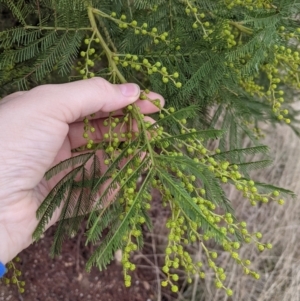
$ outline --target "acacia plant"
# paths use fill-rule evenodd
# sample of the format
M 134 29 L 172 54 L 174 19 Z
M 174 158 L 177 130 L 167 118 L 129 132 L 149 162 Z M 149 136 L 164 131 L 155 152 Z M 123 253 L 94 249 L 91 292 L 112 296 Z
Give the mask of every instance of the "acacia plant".
M 300 4 L 293 0 L 177 0 L 173 1 L 151 0 L 43 0 L 0 0 L 2 16 L 14 21 L 3 22 L 0 34 L 0 82 L 2 96 L 13 91 L 30 88 L 39 84 L 72 81 L 99 76 L 113 83 L 135 82 L 143 89 L 140 98 L 153 102 L 159 109 L 155 124 L 149 123 L 136 105 L 130 105 L 123 109 L 124 116 L 117 116 L 112 112 L 104 122 L 107 131 L 102 142 L 93 141 L 89 135 L 96 130 L 90 124 L 90 116 L 86 116 L 82 133 L 87 143 L 72 151 L 78 155 L 50 169 L 45 176 L 47 180 L 67 169 L 73 167 L 51 191 L 37 211 L 39 224 L 33 236 L 37 241 L 56 208 L 63 204 L 61 215 L 53 241 L 52 254 L 59 254 L 64 237 L 76 234 L 82 222 L 86 221 L 86 244 L 93 244 L 97 247 L 85 266 L 89 269 L 95 265 L 101 270 L 110 262 L 116 250 L 121 249 L 125 286 L 131 286 L 131 273 L 136 267 L 131 261 L 131 253 L 143 247 L 143 228 L 151 228 L 151 188 L 159 189 L 162 197 L 161 205 L 169 208 L 170 215 L 166 224 L 169 231 L 161 286 L 169 286 L 174 293 L 178 290 L 177 268 L 185 270 L 190 283 L 196 273 L 205 278 L 202 265 L 207 263 L 215 274 L 215 287 L 224 289 L 229 297 L 233 293 L 226 283 L 226 271 L 215 263 L 218 253 L 209 248 L 209 241 L 214 240 L 252 277 L 259 279 L 259 274 L 252 270 L 249 259 L 240 257 L 239 250 L 242 243 L 254 243 L 259 251 L 272 248 L 271 243 L 263 241 L 260 232 L 251 233 L 244 222 L 237 217 L 223 189 L 228 185 L 235 187 L 253 207 L 258 203 L 276 202 L 283 204 L 290 191 L 264 183 L 260 183 L 249 177 L 249 171 L 270 165 L 268 147 L 259 143 L 263 134 L 258 127 L 259 122 L 286 123 L 295 128 L 295 113 L 290 106 L 291 96 L 300 86 L 298 73 L 300 60 L 297 50 L 300 34 L 298 16 Z M 205 260 L 195 263 L 192 254 L 186 251 L 186 245 L 197 243 L 201 245 Z M 166 100 L 166 108 L 161 108 L 158 100 L 149 98 L 148 93 L 150 89 L 163 95 Z M 139 188 L 136 183 L 142 173 L 144 178 Z M 244 148 L 244 141 L 250 138 L 251 146 Z M 260 155 L 264 157 L 249 160 L 249 155 Z M 107 167 L 100 166 L 100 158 Z M 102 238 L 102 233 L 106 228 L 107 234 Z M 139 130 L 133 132 L 134 123 Z

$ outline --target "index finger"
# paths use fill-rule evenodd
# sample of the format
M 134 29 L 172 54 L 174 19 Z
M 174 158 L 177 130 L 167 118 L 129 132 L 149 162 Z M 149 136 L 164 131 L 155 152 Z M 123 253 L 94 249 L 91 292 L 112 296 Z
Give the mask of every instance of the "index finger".
M 138 99 L 134 104 L 138 106 L 140 108 L 140 112 L 143 114 L 150 114 L 155 113 L 159 111 L 159 108 L 150 101 L 148 100 L 144 100 Z M 163 97 L 159 94 L 154 92 L 150 92 L 150 93 L 146 95 L 152 100 L 159 100 L 161 108 L 165 105 L 165 101 Z M 105 118 L 109 116 L 109 113 L 101 111 L 99 111 L 92 115 L 94 116 L 89 118 L 90 120 L 102 118 Z M 113 112 L 113 116 L 120 116 L 124 115 L 123 109 L 120 109 Z M 84 119 L 82 118 L 81 118 L 76 121 L 81 121 Z

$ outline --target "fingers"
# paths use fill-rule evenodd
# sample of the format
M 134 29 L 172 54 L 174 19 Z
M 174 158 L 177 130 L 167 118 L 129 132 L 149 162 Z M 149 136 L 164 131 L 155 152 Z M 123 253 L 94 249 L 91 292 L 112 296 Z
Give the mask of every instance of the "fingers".
M 140 107 L 143 114 L 150 114 L 158 111 L 158 108 L 148 100 L 139 100 L 140 90 L 138 85 L 130 83 L 116 85 L 109 82 L 102 78 L 94 78 L 65 84 L 45 85 L 41 85 L 29 91 L 23 91 L 14 93 L 4 98 L 2 103 L 18 98 L 22 95 L 22 104 L 23 108 L 32 114 L 47 115 L 68 123 L 71 123 L 82 119 L 86 116 L 96 113 L 95 119 L 108 116 L 108 113 L 114 111 L 116 115 L 123 115 L 122 108 L 134 102 Z M 163 107 L 165 102 L 162 96 L 151 91 L 147 96 L 151 99 L 159 99 Z
M 26 107 L 34 112 L 38 114 L 47 115 L 67 123 L 71 123 L 79 119 L 97 112 L 101 112 L 97 117 L 102 117 L 109 112 L 116 111 L 121 114 L 121 109 L 137 100 L 137 105 L 141 107 L 142 112 L 147 113 L 152 113 L 158 110 L 151 102 L 147 101 L 138 100 L 140 93 L 140 89 L 138 85 L 132 83 L 120 84 L 112 84 L 102 78 L 96 77 L 87 80 L 83 80 L 65 84 L 45 85 L 39 86 L 27 92 L 22 97 L 26 102 Z M 150 99 L 159 99 L 163 106 L 164 100 L 161 95 L 152 92 L 148 94 Z
M 74 149 L 87 144 L 87 139 L 83 137 L 84 130 L 84 126 L 83 122 L 78 122 L 71 124 L 69 128 L 69 133 L 68 135 L 70 143 L 71 149 Z M 89 132 L 89 137 L 95 142 L 99 142 L 103 140 L 104 134 L 108 132 L 108 127 L 103 126 L 103 120 L 99 119 L 95 120 L 91 120 L 90 122 L 91 126 L 95 128 L 95 132 L 93 133 Z M 114 133 L 122 134 L 123 133 L 128 132 L 128 130 L 127 125 L 121 126 L 123 125 L 119 124 L 114 128 Z M 138 128 L 136 122 L 134 122 L 133 125 L 132 132 L 138 132 Z M 145 117 L 145 121 L 150 121 L 152 124 L 156 121 L 149 117 Z M 119 136 L 120 141 L 124 140 Z
M 51 85 L 43 85 L 35 88 L 29 91 L 23 96 L 28 103 L 27 107 L 33 107 L 35 112 L 39 114 L 47 115 L 67 123 L 71 123 L 79 119 L 99 111 L 106 112 L 116 111 L 134 102 L 139 98 L 140 92 L 139 86 L 130 83 L 117 85 L 112 84 L 101 78 L 91 78 L 93 79 L 83 80 L 71 83 Z
M 6 96 L 2 99 L 0 99 L 0 103 L 3 104 L 9 101 L 10 101 L 10 100 L 23 95 L 28 92 L 26 91 L 19 91 L 15 92 Z
M 139 108 L 140 106 L 140 112 L 144 114 L 151 114 L 159 111 L 159 108 L 156 106 L 151 102 L 147 100 L 138 100 L 133 104 L 136 104 Z M 90 120 L 93 119 L 107 118 L 109 115 L 109 113 L 105 112 L 98 112 L 92 117 L 89 118 Z M 125 114 L 121 108 L 120 110 L 114 111 L 112 115 L 115 116 L 121 116 Z M 164 105 L 164 100 L 162 99 L 160 99 L 161 104 L 162 108 Z M 80 118 L 80 119 L 76 121 L 80 121 L 84 119 L 82 118 Z M 153 98 L 155 99 L 159 99 L 160 98 Z
M 141 113 L 146 114 L 151 114 L 156 112 L 160 109 L 151 102 L 152 101 L 146 100 L 142 100 L 138 99 L 134 104 L 140 107 Z M 149 99 L 154 100 L 158 99 L 160 102 L 161 107 L 163 107 L 165 103 L 165 102 L 164 98 L 160 95 L 156 93 L 152 92 L 151 91 L 148 95 Z M 94 119 L 105 118 L 109 116 L 109 112 L 98 111 L 92 118 L 89 119 Z M 124 110 L 120 109 L 113 112 L 113 116 L 120 116 L 124 115 L 123 111 Z M 80 118 L 78 121 L 82 120 L 82 118 Z

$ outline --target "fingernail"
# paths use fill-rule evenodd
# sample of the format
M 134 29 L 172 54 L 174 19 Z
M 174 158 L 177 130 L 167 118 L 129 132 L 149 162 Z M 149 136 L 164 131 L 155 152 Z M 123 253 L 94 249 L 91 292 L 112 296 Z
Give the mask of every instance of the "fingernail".
M 120 85 L 120 89 L 122 94 L 127 97 L 131 97 L 135 96 L 138 97 L 140 92 L 140 88 L 137 84 L 131 83 L 125 83 L 127 84 L 122 84 Z

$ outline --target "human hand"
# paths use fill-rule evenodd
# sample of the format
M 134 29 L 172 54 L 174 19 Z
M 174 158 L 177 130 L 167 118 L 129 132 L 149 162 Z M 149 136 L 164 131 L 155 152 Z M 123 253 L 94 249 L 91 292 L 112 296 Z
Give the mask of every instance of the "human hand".
M 109 112 L 118 110 L 134 102 L 140 107 L 142 113 L 147 114 L 157 111 L 156 107 L 148 101 L 138 100 L 140 92 L 139 87 L 134 84 L 113 85 L 101 78 L 92 78 L 92 79 L 57 85 L 43 85 L 26 92 L 17 92 L 6 97 L 0 101 L 0 164 L 1 168 L 0 181 L 0 261 L 5 264 L 12 259 L 21 251 L 32 243 L 32 234 L 38 223 L 36 216 L 36 211 L 43 200 L 59 179 L 46 181 L 42 178 L 48 169 L 62 161 L 72 156 L 71 150 L 85 144 L 87 140 L 82 137 L 83 129 L 83 118 L 96 112 L 97 119 L 91 121 L 96 130 L 90 137 L 95 141 L 101 141 L 101 117 L 107 116 Z M 54 224 L 57 220 L 60 213 L 58 209 L 53 216 L 47 228 Z M 147 96 L 160 99 L 163 105 L 164 99 L 159 95 L 152 92 Z

